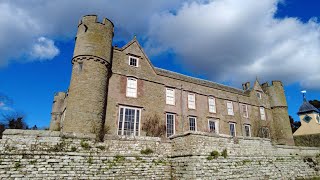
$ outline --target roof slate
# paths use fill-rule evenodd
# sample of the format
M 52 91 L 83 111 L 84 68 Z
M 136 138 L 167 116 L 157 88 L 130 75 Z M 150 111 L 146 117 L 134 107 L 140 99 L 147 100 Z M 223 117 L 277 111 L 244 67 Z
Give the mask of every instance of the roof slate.
M 301 105 L 299 109 L 298 114 L 308 113 L 311 112 L 315 112 L 320 113 L 319 109 L 316 108 L 306 100 L 305 99 L 302 105 Z
M 217 83 L 201 79 L 192 77 L 174 72 L 167 70 L 155 67 L 155 70 L 158 75 L 166 76 L 167 77 L 176 79 L 192 83 L 217 89 L 222 90 L 247 96 L 248 94 L 243 91 L 243 90 L 231 87 Z

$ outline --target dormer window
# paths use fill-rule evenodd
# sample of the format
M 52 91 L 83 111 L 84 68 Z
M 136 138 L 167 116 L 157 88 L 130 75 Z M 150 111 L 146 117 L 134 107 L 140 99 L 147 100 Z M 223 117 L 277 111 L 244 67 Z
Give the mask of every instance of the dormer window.
M 262 97 L 261 93 L 259 92 L 256 93 L 256 94 L 259 99 L 263 98 Z
M 139 62 L 139 58 L 133 56 L 129 56 L 129 65 L 131 66 L 138 67 Z

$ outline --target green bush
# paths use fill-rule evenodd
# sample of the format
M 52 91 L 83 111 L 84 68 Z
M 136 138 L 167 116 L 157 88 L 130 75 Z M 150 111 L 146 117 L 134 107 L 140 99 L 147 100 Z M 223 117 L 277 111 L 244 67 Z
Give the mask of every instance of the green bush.
M 21 166 L 20 162 L 16 162 L 14 166 L 14 168 L 18 169 L 18 168 L 22 167 Z
M 105 150 L 106 149 L 105 146 L 97 146 L 97 148 L 101 150 Z
M 214 152 L 213 150 L 207 158 L 207 160 L 210 160 L 217 159 L 219 156 L 220 155 L 218 151 L 214 150 Z
M 91 148 L 89 144 L 83 140 L 80 142 L 80 144 L 83 149 L 87 150 Z
M 220 155 L 218 151 L 215 150 L 211 152 L 210 155 L 211 156 L 215 159 L 217 159 L 219 155 Z
M 227 153 L 227 149 L 225 149 L 221 152 L 221 156 L 224 156 L 222 157 L 227 158 L 228 154 Z
M 74 152 L 78 149 L 76 147 L 72 146 L 71 149 L 72 152 Z
M 207 160 L 213 160 L 215 158 L 213 156 L 209 156 L 208 155 Z
M 152 154 L 154 151 L 152 149 L 148 148 L 144 150 L 141 150 L 140 153 L 143 154 L 147 154 L 145 155 Z
M 89 157 L 87 161 L 90 165 L 91 164 L 93 163 L 93 158 L 91 157 Z
M 125 157 L 120 155 L 116 155 L 115 158 L 115 160 L 113 161 L 118 162 L 126 160 L 125 159 Z
M 32 165 L 36 164 L 37 160 L 33 160 L 28 163 Z
M 313 134 L 309 135 L 304 135 L 298 136 L 294 136 L 295 145 L 298 146 L 303 146 L 316 147 L 320 147 L 320 134 Z

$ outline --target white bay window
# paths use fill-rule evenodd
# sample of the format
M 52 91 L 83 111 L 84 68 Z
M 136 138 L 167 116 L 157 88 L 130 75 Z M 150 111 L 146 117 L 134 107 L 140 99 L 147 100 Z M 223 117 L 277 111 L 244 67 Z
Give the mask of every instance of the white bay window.
M 139 136 L 140 132 L 140 123 L 141 113 L 141 109 L 137 108 L 122 106 L 120 106 L 119 111 L 119 116 L 118 131 L 118 135 L 135 136 Z

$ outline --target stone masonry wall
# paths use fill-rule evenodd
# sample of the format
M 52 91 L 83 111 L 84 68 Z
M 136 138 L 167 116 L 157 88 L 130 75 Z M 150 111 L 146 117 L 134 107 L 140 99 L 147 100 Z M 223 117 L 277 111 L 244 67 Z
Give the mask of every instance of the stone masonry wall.
M 172 137 L 170 141 L 152 137 L 140 137 L 106 136 L 103 142 L 95 142 L 93 135 L 64 133 L 48 131 L 6 130 L 0 144 L 0 179 L 7 179 L 80 179 L 290 179 L 320 177 L 317 157 L 320 153 L 320 148 L 285 146 L 273 146 L 269 139 L 251 138 L 236 138 L 216 136 L 205 133 L 197 133 L 189 132 Z M 210 158 L 210 153 L 215 150 L 221 153 L 225 148 L 227 152 L 227 157 Z M 153 151 L 148 154 L 147 149 Z
M 208 134 L 187 132 L 187 133 L 173 137 L 172 140 L 172 153 L 171 160 L 173 169 L 172 172 L 173 179 L 286 179 L 320 177 L 318 162 L 318 157 L 320 152 L 320 148 L 272 145 L 270 139 L 252 138 L 247 138 L 239 137 L 236 139 L 229 137 L 220 137 Z M 216 159 L 209 154 L 215 150 L 220 154 Z M 224 150 L 227 152 L 225 158 L 221 155 Z
M 134 138 L 110 139 L 106 138 L 104 142 L 100 143 L 95 142 L 92 137 L 83 135 L 81 138 L 73 138 L 71 134 L 67 134 L 61 135 L 57 132 L 7 130 L 0 143 L 0 179 L 13 179 L 17 178 L 34 179 L 170 179 L 170 163 L 167 157 L 170 152 L 170 144 L 165 142 L 160 142 L 160 138 Z M 149 148 L 155 152 L 149 154 L 145 153 L 141 153 L 141 150 L 145 150 Z

